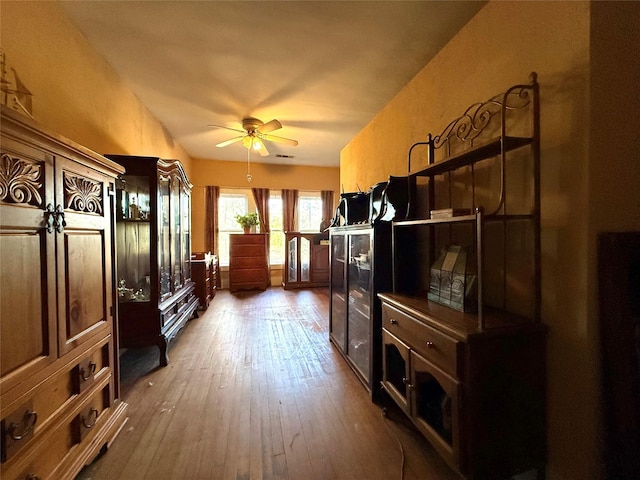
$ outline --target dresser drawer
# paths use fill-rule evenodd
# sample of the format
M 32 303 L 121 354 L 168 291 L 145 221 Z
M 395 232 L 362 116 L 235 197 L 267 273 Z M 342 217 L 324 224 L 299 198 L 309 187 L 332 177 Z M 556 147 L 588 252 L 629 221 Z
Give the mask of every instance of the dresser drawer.
M 382 304 L 383 327 L 410 345 L 412 349 L 419 353 L 424 357 L 455 377 L 458 377 L 457 366 L 457 353 L 458 341 L 432 328 L 413 317 L 387 304 Z
M 230 267 L 229 267 L 231 271 L 239 269 L 252 269 L 261 268 L 266 271 L 266 260 L 264 256 L 258 257 L 248 257 L 243 256 L 239 257 L 231 257 L 230 262 Z
M 56 429 L 49 438 L 47 442 L 40 442 L 29 454 L 27 460 L 14 465 L 10 465 L 6 468 L 2 467 L 2 479 L 11 480 L 19 480 L 42 479 L 57 478 L 53 474 L 55 470 L 68 454 L 74 444 L 74 435 L 72 429 L 72 425 L 68 424 L 65 427 Z
M 31 443 L 31 439 L 38 436 L 49 425 L 56 422 L 56 418 L 61 410 L 88 389 L 95 384 L 96 379 L 109 373 L 109 342 L 97 346 L 63 373 L 49 378 L 22 398 L 16 407 L 9 407 L 6 412 L 2 411 L 1 433 L 2 437 L 2 463 L 6 462 L 19 452 L 25 450 L 27 444 Z
M 256 245 L 264 247 L 266 244 L 266 234 L 232 234 L 230 237 L 230 242 L 231 248 L 235 248 L 236 246 L 247 245 Z
M 77 389 L 78 393 L 83 392 L 93 384 L 96 378 L 105 373 L 110 366 L 109 363 L 109 350 L 110 344 L 106 343 L 94 351 L 78 363 L 74 369 L 73 374 L 77 383 Z
M 57 376 L 49 380 L 39 388 L 34 391 L 17 406 L 7 413 L 3 412 L 3 417 L 1 425 L 2 445 L 2 463 L 6 462 L 21 452 L 26 450 L 32 439 L 38 436 L 40 431 L 55 420 L 55 414 L 65 403 L 70 402 L 76 391 L 73 372 L 67 372 L 66 374 Z
M 265 258 L 265 249 L 264 244 L 260 245 L 248 244 L 250 245 L 232 245 L 230 251 L 230 258 L 233 259 L 236 257 L 252 257 Z

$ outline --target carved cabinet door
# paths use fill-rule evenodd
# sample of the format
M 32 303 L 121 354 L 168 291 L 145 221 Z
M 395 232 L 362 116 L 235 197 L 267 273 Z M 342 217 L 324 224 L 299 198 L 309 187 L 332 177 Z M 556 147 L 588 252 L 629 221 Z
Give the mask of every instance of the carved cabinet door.
M 55 213 L 53 182 L 53 158 L 42 150 L 3 135 L 1 144 L 0 177 L 0 390 L 2 394 L 15 386 L 24 378 L 42 369 L 57 358 L 56 334 Z
M 113 308 L 111 259 L 113 254 L 111 241 L 112 217 L 111 201 L 113 188 L 109 183 L 109 177 L 80 163 L 60 156 L 55 159 L 55 189 L 57 206 L 64 214 L 63 227 L 57 230 L 58 328 L 58 339 L 61 356 L 94 335 L 108 332 Z

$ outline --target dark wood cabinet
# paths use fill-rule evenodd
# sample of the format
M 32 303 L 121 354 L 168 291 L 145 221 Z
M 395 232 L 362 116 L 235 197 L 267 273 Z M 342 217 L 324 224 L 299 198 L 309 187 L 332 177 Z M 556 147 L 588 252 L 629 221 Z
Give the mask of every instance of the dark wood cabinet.
M 122 347 L 137 347 L 157 345 L 160 351 L 159 364 L 165 366 L 169 363 L 168 350 L 169 343 L 194 315 L 198 306 L 194 283 L 191 278 L 190 225 L 190 199 L 191 185 L 179 161 L 164 160 L 156 157 L 106 155 L 126 168 L 126 174 L 120 177 L 117 190 L 116 218 L 119 324 Z
M 235 292 L 241 290 L 249 290 L 253 289 L 264 290 L 269 286 L 269 259 L 268 254 L 269 250 L 268 239 L 268 234 L 231 234 L 230 239 L 229 284 L 230 292 Z
M 0 333 L 0 413 L 2 478 L 52 478 L 70 480 L 107 445 L 112 442 L 126 420 L 127 405 L 120 398 L 115 292 L 114 235 L 114 180 L 122 167 L 2 106 L 1 128 L 0 225 Z
M 291 232 L 286 232 L 285 236 L 286 246 L 285 268 L 283 274 L 283 287 L 287 289 L 329 286 L 329 245 L 320 243 L 322 234 Z
M 602 391 L 604 446 L 604 456 L 607 479 L 623 479 L 640 478 L 640 459 L 638 455 L 640 448 L 640 231 L 621 232 L 603 232 L 598 235 L 599 311 L 599 326 L 602 367 Z
M 540 323 L 540 213 L 538 84 L 534 73 L 529 84 L 517 85 L 483 103 L 474 104 L 440 133 L 410 147 L 409 166 L 414 148 L 426 148 L 428 165 L 408 174 L 416 178 L 415 217 L 393 222 L 393 290 L 379 295 L 382 302 L 383 388 L 454 470 L 467 478 L 502 479 L 533 469 L 544 476 L 546 453 L 546 327 Z
M 374 227 L 365 224 L 330 228 L 330 340 L 335 345 L 367 389 L 374 400 L 377 398 L 382 373 L 381 304 L 377 294 L 391 289 L 391 240 L 389 223 L 382 223 Z
M 202 310 L 208 308 L 209 304 L 213 299 L 216 294 L 218 279 L 218 263 L 217 256 L 207 252 L 196 252 L 192 254 L 192 275 L 195 285 L 195 293 L 199 301 L 199 306 Z

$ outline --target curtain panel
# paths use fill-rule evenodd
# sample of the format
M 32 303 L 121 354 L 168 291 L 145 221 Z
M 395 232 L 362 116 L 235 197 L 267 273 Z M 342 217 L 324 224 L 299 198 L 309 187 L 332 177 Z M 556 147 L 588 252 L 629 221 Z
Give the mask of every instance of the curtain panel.
M 220 188 L 217 186 L 207 186 L 205 194 L 206 205 L 205 250 L 219 256 L 218 249 L 218 204 L 220 193 Z
M 299 192 L 298 190 L 290 189 L 282 189 L 283 213 L 283 228 L 285 232 L 290 232 L 295 231 L 295 218 Z
M 269 200 L 270 196 L 269 189 L 263 188 L 252 188 L 252 192 L 253 196 L 256 206 L 259 218 L 260 224 L 260 232 L 265 233 L 269 233 L 270 231 Z
M 334 191 L 330 190 L 321 190 L 322 212 L 322 217 L 321 230 L 323 230 L 329 226 L 334 215 Z

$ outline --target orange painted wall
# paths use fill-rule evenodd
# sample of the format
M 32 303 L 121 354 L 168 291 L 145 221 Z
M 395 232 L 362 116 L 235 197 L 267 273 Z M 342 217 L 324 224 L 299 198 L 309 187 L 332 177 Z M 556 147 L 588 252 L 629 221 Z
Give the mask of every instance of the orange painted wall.
M 171 137 L 160 122 L 140 103 L 101 55 L 96 52 L 83 35 L 71 22 L 56 2 L 1 2 L 0 42 L 9 66 L 15 68 L 23 82 L 33 94 L 33 111 L 36 122 L 98 153 L 145 155 L 179 159 L 190 174 L 191 159 L 181 146 Z
M 597 291 L 596 233 L 605 230 L 640 230 L 640 170 L 637 159 L 637 133 L 639 126 L 640 97 L 637 92 L 638 62 L 632 61 L 640 50 L 640 2 L 489 2 L 438 54 L 341 152 L 341 182 L 348 191 L 389 176 L 407 174 L 407 152 L 412 144 L 425 139 L 428 133 L 436 134 L 474 102 L 484 101 L 514 84 L 526 82 L 530 71 L 538 72 L 541 97 L 542 276 L 542 321 L 551 328 L 548 340 L 548 479 L 572 479 L 603 478 Z M 414 171 L 424 166 L 425 158 L 413 157 Z

